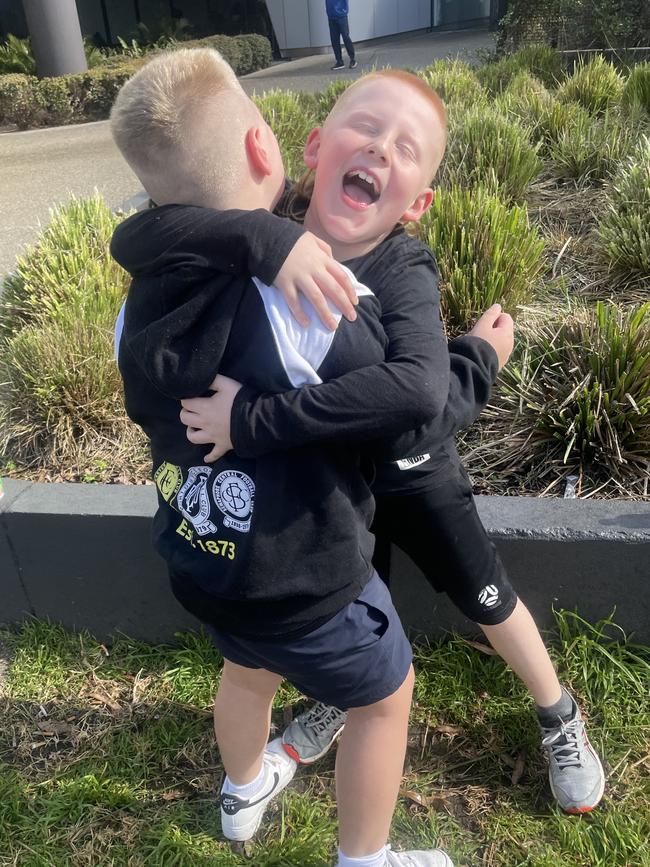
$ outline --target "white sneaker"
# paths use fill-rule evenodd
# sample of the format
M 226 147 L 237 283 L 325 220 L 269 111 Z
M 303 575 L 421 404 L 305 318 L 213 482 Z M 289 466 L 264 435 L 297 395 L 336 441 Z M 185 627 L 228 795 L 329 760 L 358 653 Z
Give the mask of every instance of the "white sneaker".
M 260 826 L 266 808 L 270 801 L 286 787 L 296 773 L 297 763 L 285 753 L 280 737 L 268 743 L 263 758 L 264 779 L 259 792 L 249 798 L 243 798 L 235 794 L 224 791 L 225 783 L 220 796 L 222 832 L 227 839 L 237 841 L 246 841 L 252 838 Z
M 411 850 L 403 852 L 393 852 L 388 846 L 386 867 L 454 867 L 453 862 L 445 852 L 439 849 L 429 850 Z

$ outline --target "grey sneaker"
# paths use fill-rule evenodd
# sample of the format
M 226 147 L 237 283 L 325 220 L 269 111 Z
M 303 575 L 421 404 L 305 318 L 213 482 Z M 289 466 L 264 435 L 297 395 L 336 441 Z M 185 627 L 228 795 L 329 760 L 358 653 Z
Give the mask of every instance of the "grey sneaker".
M 288 755 L 297 762 L 303 764 L 311 764 L 326 754 L 343 729 L 346 721 L 346 714 L 335 707 L 318 702 L 308 710 L 297 716 L 290 724 L 284 732 L 282 738 L 283 746 Z
M 576 711 L 572 719 L 566 722 L 558 718 L 558 727 L 542 727 L 542 745 L 547 754 L 549 765 L 549 781 L 552 792 L 559 805 L 565 812 L 573 814 L 590 812 L 597 806 L 603 796 L 605 783 L 605 774 L 599 758 L 589 741 L 585 729 L 585 725 L 579 709 L 576 704 Z
M 387 855 L 386 867 L 454 867 L 453 862 L 445 852 L 439 849 L 429 850 L 411 850 L 403 852 L 394 852 L 388 848 Z

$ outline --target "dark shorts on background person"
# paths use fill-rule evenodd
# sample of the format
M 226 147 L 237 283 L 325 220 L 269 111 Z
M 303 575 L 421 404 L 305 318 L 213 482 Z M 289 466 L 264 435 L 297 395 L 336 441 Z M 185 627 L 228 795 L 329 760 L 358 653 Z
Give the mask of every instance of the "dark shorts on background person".
M 393 694 L 406 679 L 412 660 L 411 648 L 386 586 L 375 572 L 358 598 L 317 629 L 299 638 L 286 641 L 256 641 L 220 631 L 209 625 L 204 627 L 224 657 L 233 663 L 250 668 L 262 668 L 279 674 L 307 696 L 344 710 L 373 704 Z
M 457 474 L 430 488 L 420 488 L 409 494 L 376 494 L 375 520 L 371 529 L 377 539 L 373 564 L 387 584 L 390 570 L 390 543 L 394 543 L 416 564 L 436 591 L 446 593 L 466 617 L 481 625 L 496 625 L 505 621 L 514 610 L 518 597 L 509 581 L 503 564 L 478 515 L 470 481 L 464 469 L 459 466 Z

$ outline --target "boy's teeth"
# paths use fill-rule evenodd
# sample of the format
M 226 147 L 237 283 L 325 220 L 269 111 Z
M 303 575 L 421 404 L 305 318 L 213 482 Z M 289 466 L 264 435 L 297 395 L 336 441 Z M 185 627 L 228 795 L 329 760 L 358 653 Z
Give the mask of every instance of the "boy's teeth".
M 350 173 L 351 176 L 357 176 L 373 186 L 375 186 L 375 182 L 373 177 L 359 170 L 357 170 Z

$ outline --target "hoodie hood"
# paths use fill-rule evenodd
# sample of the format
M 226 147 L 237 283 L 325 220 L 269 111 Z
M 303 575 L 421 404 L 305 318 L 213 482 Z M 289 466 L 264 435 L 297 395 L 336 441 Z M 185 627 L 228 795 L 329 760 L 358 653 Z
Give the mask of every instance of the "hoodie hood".
M 211 218 L 205 208 L 173 204 L 148 209 L 134 214 L 118 225 L 114 232 L 110 246 L 111 256 L 133 277 L 153 277 L 164 273 L 169 274 L 182 267 L 208 271 L 214 270 L 205 256 L 205 234 L 201 231 L 203 226 Z

